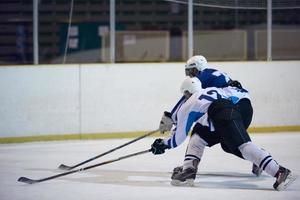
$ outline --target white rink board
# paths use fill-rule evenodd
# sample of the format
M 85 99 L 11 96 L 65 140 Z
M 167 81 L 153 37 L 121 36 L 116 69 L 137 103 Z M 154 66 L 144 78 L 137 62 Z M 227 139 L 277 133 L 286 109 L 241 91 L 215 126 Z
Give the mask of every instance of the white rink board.
M 129 139 L 114 140 L 73 141 L 55 142 L 41 142 L 18 144 L 0 144 L 0 200 L 44 200 L 65 199 L 80 200 L 84 199 L 93 200 L 105 199 L 132 200 L 143 200 L 166 199 L 180 200 L 185 199 L 198 199 L 213 200 L 217 199 L 240 200 L 268 199 L 277 200 L 295 200 L 300 199 L 300 181 L 299 177 L 286 191 L 277 192 L 271 188 L 275 179 L 264 173 L 259 179 L 250 173 L 251 163 L 222 152 L 218 146 L 206 149 L 198 171 L 195 187 L 191 188 L 170 186 L 170 178 L 172 169 L 182 163 L 187 141 L 177 149 L 171 150 L 162 155 L 152 155 L 151 153 L 130 158 L 78 173 L 32 185 L 28 185 L 16 181 L 20 176 L 24 176 L 35 179 L 51 176 L 62 171 L 55 169 L 62 163 L 72 165 L 104 152 L 129 141 Z M 299 149 L 300 133 L 280 133 L 276 134 L 258 134 L 252 136 L 253 142 L 270 152 L 279 163 L 289 168 L 296 174 L 300 175 L 300 154 Z M 147 138 L 90 163 L 93 164 L 142 150 L 148 149 L 155 138 Z
M 128 63 L 122 64 L 58 65 L 37 67 L 29 66 L 7 67 L 0 67 L 0 137 L 82 133 L 99 133 L 144 131 L 156 129 L 162 114 L 166 110 L 171 110 L 181 96 L 179 89 L 180 85 L 184 78 L 184 63 Z M 253 101 L 254 115 L 251 127 L 286 126 L 300 126 L 300 81 L 299 77 L 300 71 L 300 61 L 275 61 L 273 62 L 228 62 L 210 63 L 211 66 L 229 74 L 234 79 L 240 80 L 245 88 L 249 90 Z

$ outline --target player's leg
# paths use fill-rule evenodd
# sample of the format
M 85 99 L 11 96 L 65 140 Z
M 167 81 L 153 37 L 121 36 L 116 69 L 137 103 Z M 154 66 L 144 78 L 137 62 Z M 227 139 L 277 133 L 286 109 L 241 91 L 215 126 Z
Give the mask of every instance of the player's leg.
M 243 123 L 242 117 L 239 110 L 237 106 L 234 105 L 230 100 L 220 99 L 213 102 L 210 106 L 208 110 L 208 116 L 212 121 L 216 130 L 220 136 L 220 141 L 222 145 L 223 149 L 236 155 L 242 157 L 240 152 L 236 153 L 239 149 L 237 148 L 242 144 L 251 141 L 248 133 L 247 132 Z
M 250 125 L 252 120 L 253 113 L 253 109 L 251 103 L 249 99 L 241 99 L 236 105 L 237 107 L 240 112 L 244 126 L 247 130 Z M 260 176 L 263 171 L 260 167 L 253 163 L 251 172 L 258 177 Z
M 296 176 L 292 174 L 292 172 L 288 169 L 284 167 L 279 165 L 272 157 L 269 153 L 258 147 L 254 144 L 252 142 L 248 142 L 238 147 L 245 159 L 246 159 L 256 164 L 260 169 L 265 171 L 268 174 L 276 178 L 276 180 L 273 186 L 275 190 L 283 190 L 289 186 L 296 178 Z
M 205 147 L 206 146 L 212 146 L 215 144 L 219 143 L 219 138 L 217 137 L 212 137 L 213 133 L 212 135 L 208 127 L 201 126 L 200 124 L 196 124 L 193 129 L 192 134 L 192 135 L 188 144 L 184 159 L 183 166 L 181 166 L 174 168 L 173 173 L 171 179 L 172 179 L 171 184 L 173 185 L 180 186 L 185 185 L 189 186 L 193 186 L 196 175 L 198 168 L 199 163 L 202 157 Z
M 248 128 L 251 122 L 253 113 L 253 109 L 250 100 L 244 99 L 239 102 L 235 105 L 234 105 L 229 101 L 221 99 L 217 101 L 212 104 L 209 110 L 209 114 L 211 118 L 213 118 L 218 129 L 224 132 L 222 125 L 228 123 L 230 119 L 238 120 L 238 122 L 243 124 L 239 126 L 244 126 L 244 130 Z M 244 142 L 251 141 L 250 137 L 246 131 L 244 132 L 237 134 L 233 135 L 234 140 L 227 135 L 229 142 L 221 142 L 221 145 L 224 151 L 229 152 L 239 157 L 243 158 L 240 152 L 235 146 Z M 252 173 L 257 176 L 261 176 L 262 171 L 254 162 L 252 165 Z M 240 137 L 236 138 L 239 134 L 241 134 L 243 140 L 239 140 Z M 224 110 L 220 111 L 221 107 Z M 233 142 L 233 148 L 232 145 Z M 220 126 L 221 123 L 221 128 Z
M 171 184 L 174 185 L 187 185 L 192 186 L 196 177 L 196 174 L 198 169 L 198 165 L 200 161 L 204 151 L 204 149 L 207 144 L 198 134 L 193 134 L 190 139 L 186 152 L 183 165 L 182 167 L 176 167 L 173 171 Z
M 276 178 L 276 181 L 273 186 L 275 190 L 282 190 L 284 189 L 297 178 L 293 175 L 290 170 L 285 168 L 281 166 L 273 159 L 271 155 L 264 150 L 258 147 L 252 143 L 244 125 L 241 117 L 240 112 L 234 105 L 229 102 L 223 101 L 222 100 L 217 102 L 209 108 L 209 115 L 212 119 L 214 123 L 216 130 L 220 133 L 221 137 L 221 143 L 224 143 L 230 150 L 234 152 L 238 149 L 246 160 L 248 160 L 255 164 L 261 169 L 270 175 Z

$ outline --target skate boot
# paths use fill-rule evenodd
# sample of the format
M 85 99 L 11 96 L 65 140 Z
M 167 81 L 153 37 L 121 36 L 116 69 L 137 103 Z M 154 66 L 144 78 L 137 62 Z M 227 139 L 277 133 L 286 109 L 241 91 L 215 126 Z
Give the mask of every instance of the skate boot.
M 285 168 L 281 166 L 280 166 L 278 171 L 275 176 L 276 178 L 276 180 L 273 186 L 274 189 L 279 191 L 284 190 L 294 181 L 297 179 L 296 175 L 293 175 L 290 170 Z
M 256 164 L 253 163 L 252 169 L 252 173 L 258 177 L 262 174 L 263 170 L 259 168 Z
M 179 173 L 181 173 L 183 169 L 183 166 L 177 166 L 179 167 L 175 167 L 173 170 L 173 172 L 171 178 L 172 180 L 173 178 L 173 177 Z
M 173 170 L 171 185 L 178 186 L 192 186 L 194 185 L 194 181 L 196 177 L 197 169 L 193 168 L 188 168 L 186 169 L 181 171 L 177 171 L 175 174 Z

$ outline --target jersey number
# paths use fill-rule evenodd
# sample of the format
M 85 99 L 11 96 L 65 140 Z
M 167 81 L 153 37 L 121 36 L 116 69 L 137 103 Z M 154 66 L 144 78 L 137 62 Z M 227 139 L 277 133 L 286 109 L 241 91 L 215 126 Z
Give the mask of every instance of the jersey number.
M 217 99 L 220 99 L 221 97 L 220 93 L 219 95 L 218 92 L 215 90 L 210 90 L 206 93 L 210 95 L 211 95 L 215 94 L 216 96 L 216 98 L 214 98 L 210 96 L 202 94 L 199 98 L 199 100 L 205 99 L 209 101 L 213 101 Z

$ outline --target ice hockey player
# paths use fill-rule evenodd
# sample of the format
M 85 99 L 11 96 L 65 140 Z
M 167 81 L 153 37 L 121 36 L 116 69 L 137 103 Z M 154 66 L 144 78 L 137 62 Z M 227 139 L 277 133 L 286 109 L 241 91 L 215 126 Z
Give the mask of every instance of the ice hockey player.
M 289 169 L 279 165 L 272 157 L 271 155 L 254 144 L 251 140 L 245 128 L 243 119 L 253 117 L 244 115 L 252 115 L 252 113 L 247 111 L 252 109 L 248 92 L 242 90 L 235 87 L 215 88 L 213 87 L 202 89 L 200 81 L 196 78 L 186 78 L 181 85 L 181 91 L 185 97 L 185 101 L 181 106 L 177 114 L 177 121 L 176 128 L 172 130 L 170 137 L 165 139 L 156 139 L 152 145 L 151 148 L 153 154 L 160 154 L 164 153 L 166 149 L 171 149 L 180 145 L 186 138 L 190 129 L 194 123 L 197 123 L 197 127 L 193 129 L 191 138 L 189 142 L 194 144 L 187 146 L 192 147 L 187 149 L 188 158 L 184 162 L 182 171 L 173 174 L 171 184 L 174 185 L 188 185 L 192 186 L 196 177 L 198 166 L 204 151 L 205 146 L 210 147 L 219 143 L 227 148 L 230 152 L 239 152 L 243 158 L 254 163 L 262 169 L 268 174 L 277 179 L 272 187 L 276 190 L 283 190 L 289 186 L 296 178 Z
M 197 55 L 190 58 L 186 63 L 185 68 L 185 72 L 186 76 L 193 77 L 197 77 L 201 82 L 202 88 L 204 89 L 208 87 L 213 87 L 222 88 L 230 86 L 239 88 L 244 91 L 247 91 L 242 86 L 240 82 L 236 80 L 232 80 L 228 75 L 217 70 L 216 69 L 208 68 L 208 64 L 206 58 L 201 55 Z M 177 118 L 176 116 L 177 112 L 181 105 L 184 101 L 184 95 L 175 106 L 171 112 L 164 112 L 161 120 L 159 128 L 161 133 L 168 131 L 170 131 Z M 262 172 L 262 170 L 254 164 L 252 166 L 252 173 L 259 177 Z M 223 150 L 229 153 L 232 153 L 224 146 L 222 146 Z M 248 123 L 247 129 L 252 119 L 247 119 L 247 125 Z M 235 156 L 241 157 L 239 151 Z M 182 170 L 178 166 L 175 170 Z

